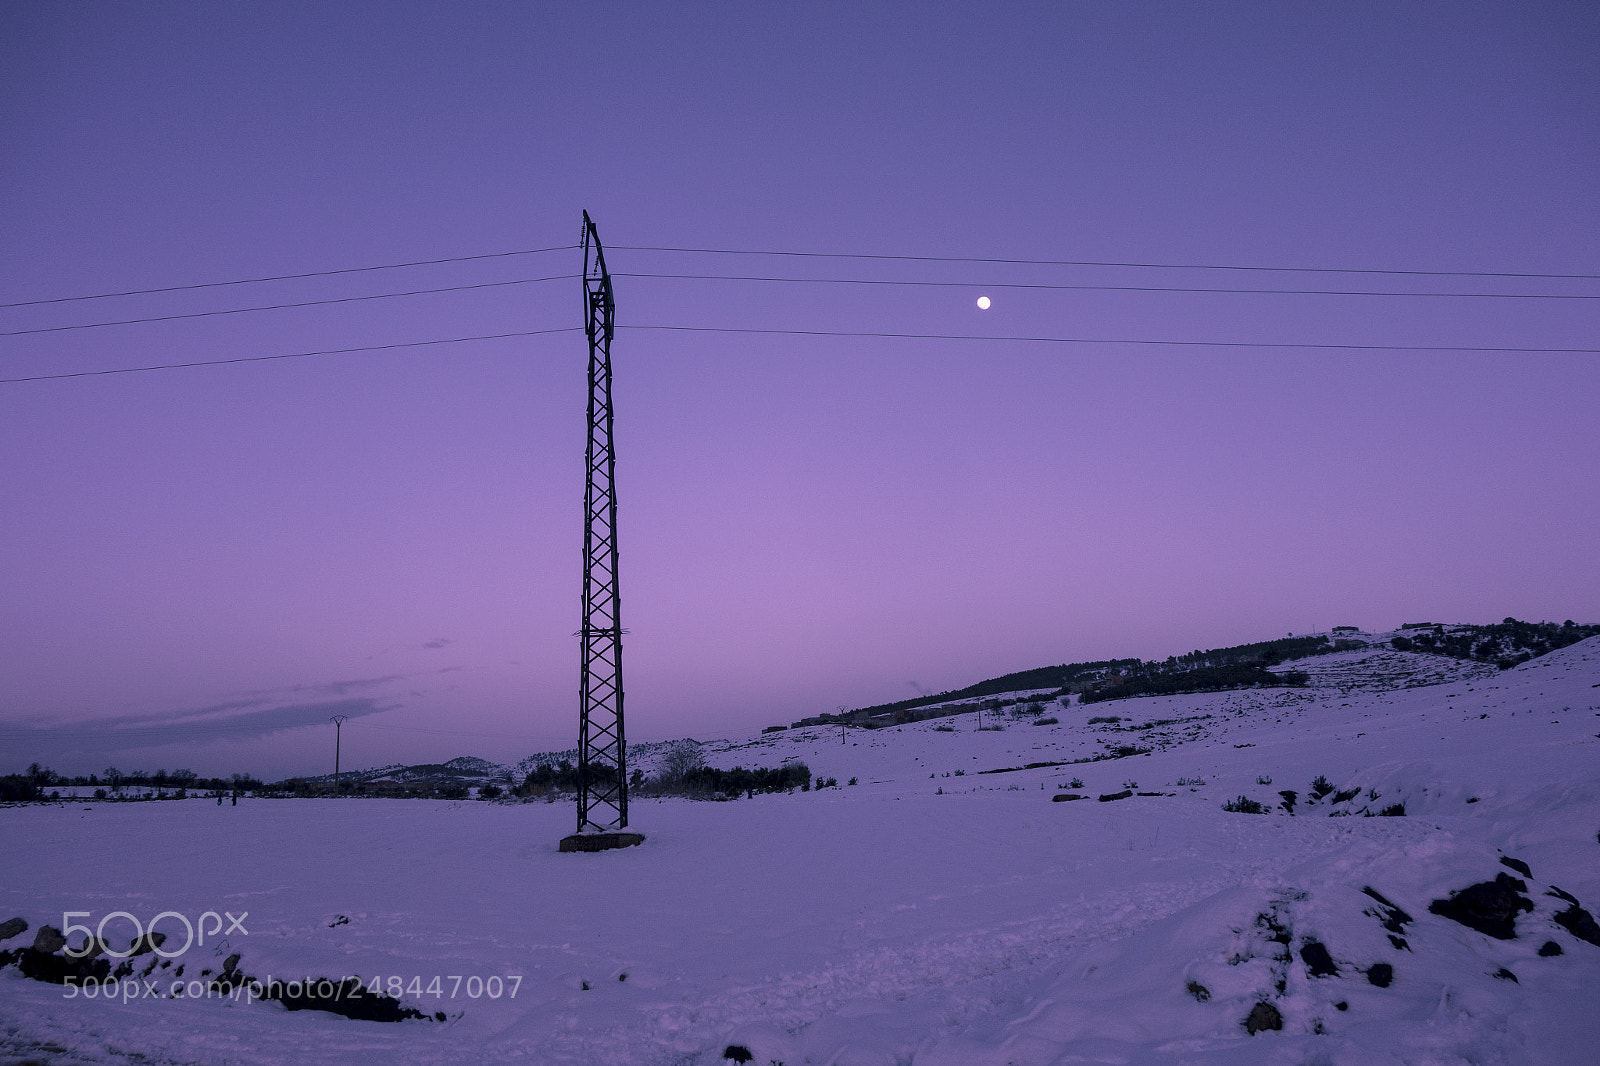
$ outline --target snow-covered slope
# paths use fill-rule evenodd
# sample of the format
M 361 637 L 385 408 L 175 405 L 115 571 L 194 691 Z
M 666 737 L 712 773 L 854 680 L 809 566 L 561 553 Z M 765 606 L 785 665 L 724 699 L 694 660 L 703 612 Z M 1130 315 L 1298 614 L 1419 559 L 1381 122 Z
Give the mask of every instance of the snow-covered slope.
M 229 999 L 86 1000 L 0 969 L 0 1048 L 15 1056 L 73 1062 L 486 1062 L 698 1064 L 750 1059 L 765 1064 L 1343 1063 L 1587 1063 L 1600 1060 L 1600 946 L 1583 939 L 1574 911 L 1600 912 L 1600 639 L 1592 639 L 1502 672 L 1442 661 L 1463 672 L 1418 685 L 1417 657 L 1376 649 L 1322 657 L 1311 687 L 1108 701 L 1051 709 L 1056 725 L 965 715 L 880 730 L 796 729 L 702 746 L 713 765 L 772 765 L 796 757 L 841 787 L 717 803 L 638 801 L 632 812 L 644 846 L 594 855 L 557 853 L 573 814 L 567 804 L 301 800 L 19 807 L 0 811 L 0 920 L 21 915 L 34 927 L 0 946 L 19 947 L 65 912 L 248 912 L 247 932 L 192 948 L 153 977 L 192 976 L 237 951 L 250 975 L 398 977 L 404 1002 L 448 1019 L 382 1024 Z M 1429 908 L 1503 874 L 1515 938 L 1497 939 Z M 1271 813 L 1225 812 L 1241 796 Z

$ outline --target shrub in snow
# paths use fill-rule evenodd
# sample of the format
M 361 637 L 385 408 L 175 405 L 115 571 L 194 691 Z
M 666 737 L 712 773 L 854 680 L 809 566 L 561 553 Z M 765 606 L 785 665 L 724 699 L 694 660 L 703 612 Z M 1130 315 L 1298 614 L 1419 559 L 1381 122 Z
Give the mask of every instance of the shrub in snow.
M 1313 780 L 1311 787 L 1311 791 L 1314 798 L 1319 800 L 1328 794 L 1334 791 L 1334 787 L 1324 775 L 1320 775 Z
M 0 778 L 0 801 L 16 802 L 41 799 L 42 791 L 33 780 L 22 775 L 6 775 Z
M 1268 811 L 1262 804 L 1242 795 L 1233 800 L 1223 804 L 1223 810 L 1234 813 L 1264 814 Z
M 1257 775 L 1256 783 L 1263 786 L 1270 785 L 1273 783 L 1271 776 L 1267 774 Z

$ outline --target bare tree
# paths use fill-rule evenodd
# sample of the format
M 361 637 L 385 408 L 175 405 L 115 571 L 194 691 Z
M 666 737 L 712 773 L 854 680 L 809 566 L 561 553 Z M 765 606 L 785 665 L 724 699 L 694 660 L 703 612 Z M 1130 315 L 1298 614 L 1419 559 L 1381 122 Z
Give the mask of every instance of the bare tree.
M 661 773 L 663 778 L 670 782 L 678 782 L 706 764 L 698 746 L 685 745 L 673 749 L 664 756 L 661 763 Z

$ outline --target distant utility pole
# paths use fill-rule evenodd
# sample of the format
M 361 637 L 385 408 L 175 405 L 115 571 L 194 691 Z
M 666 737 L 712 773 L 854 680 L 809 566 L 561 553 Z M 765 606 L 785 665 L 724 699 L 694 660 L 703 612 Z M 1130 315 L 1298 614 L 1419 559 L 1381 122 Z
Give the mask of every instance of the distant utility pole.
M 340 773 L 340 747 L 343 721 L 348 719 L 348 715 L 336 714 L 330 719 L 336 726 L 336 748 L 335 771 L 335 795 L 339 795 Z
M 611 344 L 614 332 L 615 300 L 596 226 L 584 211 L 582 236 L 589 386 L 582 603 L 577 816 L 577 831 L 560 842 L 561 851 L 596 851 L 642 843 L 643 835 L 623 831 L 628 826 L 626 756 L 623 707 L 622 658 L 613 428 Z

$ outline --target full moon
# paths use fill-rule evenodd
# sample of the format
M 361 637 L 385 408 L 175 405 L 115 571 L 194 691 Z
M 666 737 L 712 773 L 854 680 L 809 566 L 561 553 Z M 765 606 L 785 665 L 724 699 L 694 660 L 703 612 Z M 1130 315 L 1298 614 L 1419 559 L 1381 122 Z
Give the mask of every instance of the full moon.
M 989 297 L 985 296 L 981 296 L 976 300 L 977 307 L 981 310 L 988 310 L 991 305 L 991 301 Z

